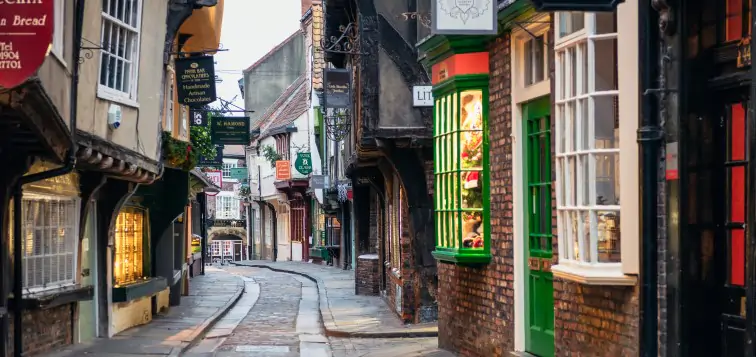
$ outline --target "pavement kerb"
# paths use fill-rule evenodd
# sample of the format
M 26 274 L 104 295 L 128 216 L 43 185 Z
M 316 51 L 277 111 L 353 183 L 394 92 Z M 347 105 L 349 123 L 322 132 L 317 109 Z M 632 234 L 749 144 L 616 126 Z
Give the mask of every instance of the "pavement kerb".
M 179 351 L 173 350 L 169 356 L 173 357 L 176 356 L 181 356 L 197 343 L 209 329 L 213 327 L 239 300 L 245 291 L 245 285 L 244 280 L 240 277 L 236 277 L 238 280 L 237 284 L 238 286 L 237 290 L 229 301 L 201 324 L 190 334 L 188 343 L 184 343 Z
M 301 276 L 314 282 L 318 288 L 318 296 L 320 308 L 320 316 L 323 323 L 326 336 L 331 337 L 371 338 L 407 338 L 438 337 L 438 330 L 412 331 L 406 331 L 400 330 L 392 331 L 370 332 L 360 332 L 344 331 L 337 329 L 335 321 L 333 317 L 330 313 L 330 309 L 328 305 L 328 297 L 324 282 L 319 277 L 310 275 L 306 273 L 287 269 L 271 267 L 270 265 L 260 264 L 250 264 L 239 262 L 228 262 L 234 265 L 268 269 L 272 271 L 297 275 Z

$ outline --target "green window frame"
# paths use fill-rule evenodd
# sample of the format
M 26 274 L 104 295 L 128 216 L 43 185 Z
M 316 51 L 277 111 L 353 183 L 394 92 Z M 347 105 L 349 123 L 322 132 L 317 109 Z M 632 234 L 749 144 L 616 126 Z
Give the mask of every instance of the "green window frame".
M 434 145 L 434 218 L 436 245 L 433 256 L 440 261 L 461 264 L 487 264 L 490 260 L 490 204 L 488 120 L 489 108 L 488 75 L 459 75 L 434 87 L 433 139 Z

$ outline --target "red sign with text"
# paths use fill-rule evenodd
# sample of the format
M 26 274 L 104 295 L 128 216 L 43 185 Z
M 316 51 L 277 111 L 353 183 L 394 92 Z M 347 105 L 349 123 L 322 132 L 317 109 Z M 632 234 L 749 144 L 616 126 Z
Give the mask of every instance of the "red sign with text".
M 12 88 L 21 84 L 34 74 L 43 63 L 50 50 L 54 27 L 54 0 L 27 0 L 23 1 L 0 1 L 0 87 Z

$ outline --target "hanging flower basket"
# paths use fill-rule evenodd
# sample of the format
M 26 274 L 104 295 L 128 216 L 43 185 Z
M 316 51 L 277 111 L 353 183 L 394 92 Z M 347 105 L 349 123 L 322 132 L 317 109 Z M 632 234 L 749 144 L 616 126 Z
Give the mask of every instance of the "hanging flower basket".
M 171 132 L 162 132 L 162 157 L 167 166 L 180 169 L 187 171 L 192 170 L 197 164 L 199 160 L 199 155 L 196 150 L 194 150 L 191 143 L 179 140 L 172 137 Z

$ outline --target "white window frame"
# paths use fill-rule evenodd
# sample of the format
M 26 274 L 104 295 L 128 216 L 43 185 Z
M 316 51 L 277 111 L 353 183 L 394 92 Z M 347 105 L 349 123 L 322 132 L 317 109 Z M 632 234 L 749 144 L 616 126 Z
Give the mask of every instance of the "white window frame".
M 175 118 L 174 109 L 175 111 L 175 102 L 174 100 L 176 87 L 175 76 L 175 70 L 173 66 L 169 65 L 167 67 L 165 89 L 166 102 L 164 131 L 173 132 L 173 126 Z
M 136 19 L 132 24 L 128 24 L 119 19 L 108 14 L 106 8 L 101 8 L 101 17 L 102 21 L 100 43 L 103 48 L 100 52 L 100 64 L 97 79 L 98 83 L 97 96 L 102 99 L 120 103 L 132 107 L 139 107 L 137 98 L 140 58 L 142 13 L 143 9 L 142 0 L 122 0 L 124 5 L 129 1 L 136 7 Z M 119 60 L 129 60 L 131 64 L 129 73 L 123 74 L 122 82 L 128 79 L 130 87 L 122 91 L 100 83 L 103 69 L 109 70 L 109 68 L 105 68 L 107 57 L 111 55 L 109 49 L 114 49 L 118 47 L 118 43 L 114 44 L 110 44 L 105 38 L 105 28 L 109 22 L 111 26 L 122 28 L 130 32 L 135 33 L 131 47 L 131 60 L 119 56 Z M 106 0 L 108 4 L 114 0 Z M 118 36 L 117 42 L 121 40 Z M 121 10 L 125 13 L 125 8 Z
M 40 194 L 30 191 L 24 191 L 22 208 L 27 208 L 26 203 L 32 201 L 65 201 L 72 204 L 72 211 L 66 214 L 70 221 L 70 233 L 66 237 L 72 241 L 64 243 L 66 251 L 61 254 L 59 245 L 56 253 L 47 250 L 53 250 L 54 243 L 48 241 L 51 237 L 46 237 L 39 254 L 34 254 L 35 248 L 32 253 L 27 252 L 30 244 L 35 244 L 25 240 L 23 245 L 24 255 L 23 253 L 24 295 L 36 294 L 76 285 L 78 281 L 78 270 L 79 226 L 80 198 L 76 197 L 46 194 Z M 34 280 L 32 276 L 38 259 L 52 256 L 62 257 L 71 256 L 71 266 L 58 264 L 58 274 L 61 267 L 65 267 L 63 274 L 70 273 L 70 279 L 59 279 L 55 281 L 45 281 L 45 276 L 52 274 L 52 268 L 42 274 L 43 282 L 30 286 L 30 282 Z M 28 235 L 27 229 L 33 224 L 35 230 L 56 229 L 52 225 L 44 227 L 38 225 L 33 222 L 26 222 L 26 211 L 22 217 L 22 228 L 24 238 Z M 53 219 L 48 215 L 45 220 Z M 31 265 L 33 259 L 35 263 Z
M 238 160 L 234 159 L 229 160 L 225 159 L 224 158 L 222 165 L 222 175 L 224 179 L 225 182 L 227 180 L 225 179 L 232 180 L 233 183 L 234 182 L 236 181 L 230 178 L 230 172 L 232 168 L 237 168 L 238 166 Z
M 66 1 L 54 1 L 54 28 L 52 46 L 51 52 L 57 60 L 67 67 L 67 63 L 65 59 L 65 30 L 66 8 Z
M 624 240 L 633 238 L 624 236 L 624 224 L 620 227 L 621 237 L 620 251 L 621 261 L 609 263 L 598 262 L 598 230 L 596 211 L 615 211 L 619 214 L 628 195 L 623 195 L 623 189 L 617 193 L 623 200 L 620 204 L 600 205 L 595 204 L 596 190 L 596 171 L 595 154 L 614 154 L 620 160 L 620 146 L 613 148 L 596 148 L 593 139 L 595 112 L 594 99 L 598 97 L 620 97 L 619 75 L 616 90 L 595 91 L 595 60 L 595 41 L 619 39 L 619 20 L 616 33 L 596 34 L 596 13 L 584 13 L 584 28 L 563 37 L 559 36 L 561 13 L 555 13 L 555 102 L 554 114 L 556 155 L 555 159 L 557 208 L 557 225 L 559 244 L 559 263 L 551 268 L 556 277 L 596 285 L 635 285 L 635 277 L 624 274 L 623 261 L 632 257 L 634 252 L 625 255 L 626 246 Z M 589 212 L 590 240 L 585 245 L 585 226 L 578 215 L 578 222 L 567 218 L 572 212 Z M 588 178 L 584 178 L 584 172 L 577 162 L 580 155 L 588 159 Z M 581 202 L 585 180 L 588 180 L 589 203 Z M 574 67 L 576 74 L 562 68 L 573 68 L 569 51 L 574 49 L 577 63 Z M 583 138 L 583 131 L 578 129 L 585 119 L 589 138 Z M 576 172 L 571 172 L 568 162 L 569 158 L 574 158 Z M 629 139 L 627 133 L 620 133 L 620 145 Z M 578 258 L 574 253 L 575 233 L 578 238 Z M 583 105 L 587 105 L 587 117 L 583 117 Z M 622 177 L 620 187 L 629 186 Z M 575 105 L 575 119 L 569 109 Z M 582 73 L 587 58 L 587 74 Z M 583 144 L 584 140 L 590 140 L 586 150 Z M 623 46 L 617 41 L 617 52 Z M 588 252 L 589 261 L 582 261 Z M 623 171 L 628 166 L 618 165 Z M 576 187 L 576 192 L 571 192 L 572 187 Z M 575 93 L 571 93 L 574 82 Z M 571 141 L 575 134 L 576 142 Z M 634 139 L 635 133 L 630 133 Z
M 224 191 L 216 196 L 216 219 L 228 219 L 237 220 L 241 219 L 240 206 L 241 202 L 238 197 L 234 196 L 232 192 L 228 191 Z

